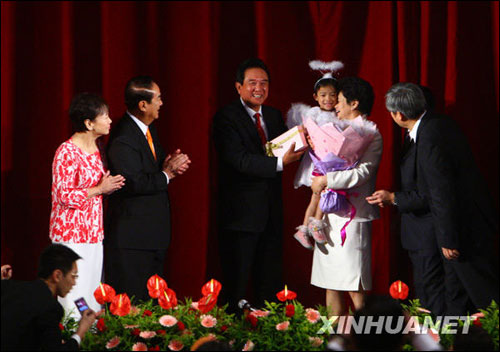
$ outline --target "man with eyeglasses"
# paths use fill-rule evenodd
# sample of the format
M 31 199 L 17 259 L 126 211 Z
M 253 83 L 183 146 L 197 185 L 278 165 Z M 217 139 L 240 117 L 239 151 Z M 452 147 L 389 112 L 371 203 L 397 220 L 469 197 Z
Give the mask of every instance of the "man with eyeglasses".
M 37 280 L 31 281 L 1 280 L 1 350 L 79 350 L 79 345 L 85 334 L 95 321 L 96 313 L 90 309 L 83 312 L 76 333 L 67 341 L 63 343 L 59 324 L 63 316 L 63 309 L 56 297 L 65 297 L 75 284 L 78 277 L 78 269 L 76 261 L 81 257 L 68 247 L 58 244 L 52 244 L 43 251 L 40 257 Z

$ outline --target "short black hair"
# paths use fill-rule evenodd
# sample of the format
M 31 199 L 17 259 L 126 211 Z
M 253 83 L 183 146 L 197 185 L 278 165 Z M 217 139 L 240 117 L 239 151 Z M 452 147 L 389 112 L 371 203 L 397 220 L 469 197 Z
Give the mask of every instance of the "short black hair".
M 69 109 L 69 116 L 72 123 L 73 132 L 84 132 L 88 131 L 84 121 L 88 119 L 92 121 L 98 116 L 105 113 L 109 113 L 109 107 L 103 98 L 95 94 L 85 92 L 76 95 L 72 100 Z
M 154 81 L 152 77 L 148 76 L 136 76 L 129 80 L 126 85 L 125 90 L 125 103 L 128 110 L 136 109 L 140 101 L 145 101 L 151 103 L 154 94 L 148 90 L 152 89 Z
M 370 115 L 373 106 L 374 100 L 374 94 L 373 89 L 370 83 L 358 77 L 344 77 L 339 82 L 339 88 L 338 93 L 342 92 L 342 94 L 346 99 L 349 104 L 353 101 L 358 101 L 358 105 L 357 110 L 363 114 Z
M 315 83 L 314 88 L 314 93 L 317 94 L 318 90 L 323 87 L 330 86 L 334 88 L 338 94 L 339 88 L 338 80 L 334 78 L 321 78 Z
M 242 62 L 238 67 L 236 74 L 236 82 L 243 84 L 245 76 L 245 72 L 247 69 L 254 68 L 259 68 L 263 69 L 266 73 L 268 77 L 269 82 L 270 80 L 270 74 L 267 67 L 263 61 L 261 59 L 257 58 L 249 58 Z
M 370 316 L 373 317 L 374 321 L 379 321 L 379 318 L 386 319 L 390 317 L 392 318 L 390 326 L 392 328 L 399 326 L 398 320 L 404 321 L 404 314 L 401 305 L 394 299 L 388 296 L 376 295 L 369 295 L 366 299 L 362 308 L 355 312 L 353 318 L 356 324 L 361 324 L 360 320 L 365 319 Z M 380 334 L 374 328 L 366 334 L 366 327 L 358 334 L 355 330 L 352 334 L 352 337 L 358 350 L 401 350 L 403 339 L 403 326 L 401 330 L 394 333 L 389 333 L 384 328 Z M 383 325 L 387 328 L 387 322 Z
M 44 279 L 48 279 L 53 272 L 58 269 L 65 275 L 71 270 L 74 262 L 82 258 L 70 248 L 61 244 L 51 244 L 43 250 L 40 256 L 38 270 L 38 277 Z

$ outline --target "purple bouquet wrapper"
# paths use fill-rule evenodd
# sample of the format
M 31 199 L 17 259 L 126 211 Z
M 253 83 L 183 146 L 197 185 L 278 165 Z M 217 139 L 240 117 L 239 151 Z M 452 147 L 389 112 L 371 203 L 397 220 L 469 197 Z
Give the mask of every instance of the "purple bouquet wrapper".
M 326 192 L 322 193 L 320 200 L 320 208 L 325 213 L 335 213 L 341 216 L 349 214 L 350 209 L 350 205 L 347 200 L 345 191 L 339 191 L 328 189 Z M 346 170 L 353 168 L 358 163 L 348 164 L 348 162 L 332 153 L 328 153 L 321 161 L 311 150 L 309 153 L 313 162 L 316 172 L 326 175 L 328 172 Z

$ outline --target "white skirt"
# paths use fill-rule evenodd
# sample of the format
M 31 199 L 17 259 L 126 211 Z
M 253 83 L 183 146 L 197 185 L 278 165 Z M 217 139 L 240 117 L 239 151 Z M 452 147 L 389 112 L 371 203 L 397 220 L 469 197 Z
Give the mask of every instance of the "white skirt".
M 83 296 L 89 307 L 97 313 L 102 307 L 95 299 L 93 293 L 102 281 L 103 259 L 103 247 L 102 242 L 89 244 L 87 243 L 69 243 L 53 242 L 64 245 L 70 248 L 82 258 L 77 261 L 78 271 L 78 278 L 75 285 L 69 293 L 64 298 L 58 297 L 59 303 L 63 306 L 66 315 L 70 315 L 78 321 L 81 317 L 74 301 Z
M 339 217 L 333 214 L 330 214 L 325 218 L 330 225 L 327 235 L 332 241 L 324 245 L 315 245 L 313 259 L 311 282 L 312 285 L 327 289 L 343 291 L 358 291 L 360 286 L 365 290 L 371 290 L 372 286 L 371 269 L 371 222 L 357 222 L 353 221 L 346 227 L 346 239 L 343 247 L 341 244 L 341 229 L 348 219 Z

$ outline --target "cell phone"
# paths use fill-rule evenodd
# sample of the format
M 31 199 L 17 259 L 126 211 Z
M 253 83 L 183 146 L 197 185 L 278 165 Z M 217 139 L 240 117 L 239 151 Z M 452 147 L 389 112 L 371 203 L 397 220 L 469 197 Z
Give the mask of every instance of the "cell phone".
M 89 309 L 89 307 L 87 303 L 83 297 L 81 297 L 74 301 L 80 313 L 83 315 L 83 313 L 84 311 Z

